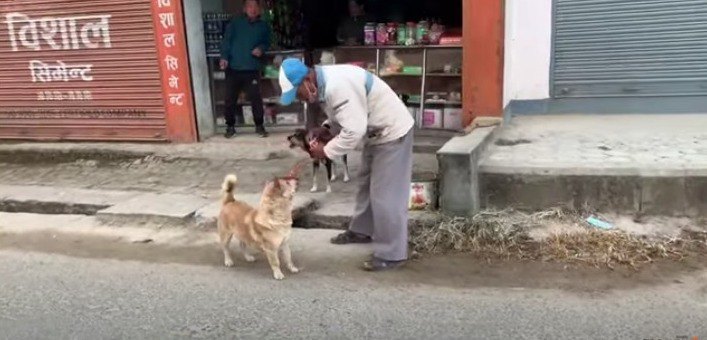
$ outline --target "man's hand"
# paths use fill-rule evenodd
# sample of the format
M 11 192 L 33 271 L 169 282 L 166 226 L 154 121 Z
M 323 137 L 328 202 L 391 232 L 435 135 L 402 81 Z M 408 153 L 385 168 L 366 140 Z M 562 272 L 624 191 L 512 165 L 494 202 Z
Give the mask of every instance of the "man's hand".
M 228 66 L 228 61 L 225 59 L 220 59 L 219 65 L 221 70 L 225 70 Z
M 311 158 L 316 159 L 326 159 L 327 157 L 324 151 L 324 148 L 325 144 L 315 140 L 309 142 L 310 148 L 310 154 Z
M 263 52 L 261 48 L 257 47 L 256 48 L 252 50 L 252 55 L 259 58 L 260 57 L 263 55 Z

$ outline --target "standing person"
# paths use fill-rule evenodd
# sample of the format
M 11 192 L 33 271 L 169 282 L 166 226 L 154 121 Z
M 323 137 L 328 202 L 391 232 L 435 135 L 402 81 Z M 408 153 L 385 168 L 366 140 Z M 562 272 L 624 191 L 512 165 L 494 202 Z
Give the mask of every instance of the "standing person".
M 267 23 L 260 19 L 261 9 L 258 0 L 246 0 L 244 4 L 244 15 L 233 19 L 226 28 L 221 48 L 220 68 L 226 71 L 226 102 L 224 116 L 227 126 L 225 137 L 230 138 L 236 134 L 235 125 L 237 116 L 242 122 L 243 118 L 242 105 L 238 105 L 238 98 L 242 90 L 245 92 L 251 105 L 257 133 L 264 137 L 268 135 L 264 127 L 264 113 L 263 102 L 260 90 L 260 74 L 263 56 L 270 44 L 270 29 Z
M 340 44 L 351 45 L 362 45 L 364 41 L 364 27 L 367 21 L 372 21 L 370 17 L 366 15 L 364 0 L 350 0 L 348 3 L 349 16 L 341 22 L 337 30 L 337 39 Z
M 367 243 L 375 240 L 374 254 L 369 261 L 364 262 L 364 270 L 377 271 L 397 268 L 408 259 L 408 203 L 412 171 L 413 126 L 414 121 L 405 105 L 385 82 L 364 69 L 350 65 L 317 66 L 311 70 L 298 59 L 285 59 L 280 69 L 281 103 L 287 105 L 297 98 L 310 103 L 321 102 L 330 124 L 337 126 L 341 132 L 325 146 L 315 141 L 310 143 L 312 156 L 316 158 L 334 158 L 347 154 L 363 143 L 362 163 L 359 178 L 359 184 L 354 215 L 348 230 L 333 238 L 331 242 L 335 244 Z

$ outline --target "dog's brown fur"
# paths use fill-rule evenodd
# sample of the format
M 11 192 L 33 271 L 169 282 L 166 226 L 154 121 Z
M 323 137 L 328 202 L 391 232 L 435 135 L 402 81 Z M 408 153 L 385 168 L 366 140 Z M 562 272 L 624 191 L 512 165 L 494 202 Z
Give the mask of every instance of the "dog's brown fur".
M 220 243 L 224 256 L 224 264 L 229 267 L 234 265 L 228 246 L 233 236 L 238 240 L 246 261 L 251 262 L 256 261 L 248 249 L 256 249 L 264 252 L 272 269 L 274 278 L 280 280 L 284 278 L 280 265 L 280 252 L 289 272 L 296 273 L 300 270 L 293 263 L 288 242 L 292 229 L 292 203 L 297 184 L 296 177 L 289 177 L 276 178 L 267 182 L 263 191 L 259 207 L 255 208 L 234 198 L 234 189 L 238 178 L 234 175 L 228 175 L 224 180 L 222 188 L 223 194 L 221 211 L 218 220 L 218 232 L 220 239 Z

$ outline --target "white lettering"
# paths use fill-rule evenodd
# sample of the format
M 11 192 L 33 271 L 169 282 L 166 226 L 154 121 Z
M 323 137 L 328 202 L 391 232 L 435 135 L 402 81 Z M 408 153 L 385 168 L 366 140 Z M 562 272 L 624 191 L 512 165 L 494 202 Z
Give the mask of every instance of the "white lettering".
M 179 66 L 178 63 L 178 59 L 170 55 L 167 55 L 165 58 L 165 63 L 168 70 L 173 71 L 174 71 L 178 70 Z
M 36 22 L 31 20 L 28 16 L 18 13 L 10 13 L 6 15 L 6 21 L 10 37 L 10 40 L 13 51 L 19 51 L 18 41 L 25 47 L 35 50 L 40 50 L 39 41 L 39 37 Z M 24 23 L 19 29 L 19 31 L 15 32 L 15 23 Z M 29 33 L 30 37 L 27 37 Z
M 177 89 L 179 86 L 179 77 L 175 76 L 176 75 L 171 75 L 169 78 L 169 87 L 175 89 Z
M 32 19 L 28 16 L 21 13 L 8 13 L 6 17 L 12 50 L 17 52 L 22 47 L 37 51 L 41 50 L 41 42 L 43 41 L 53 50 L 65 50 L 86 48 L 95 49 L 102 47 L 111 48 L 109 25 L 110 15 L 63 17 L 43 17 L 39 19 Z M 102 38 L 102 44 L 94 42 L 90 38 Z M 82 26 L 76 26 L 82 21 Z
M 159 8 L 168 7 L 172 6 L 171 5 L 171 1 L 169 0 L 156 0 Z
M 89 37 L 89 33 L 93 37 L 98 38 L 102 38 L 102 41 L 105 48 L 110 48 L 111 46 L 110 36 L 109 29 L 109 21 L 110 15 L 104 15 L 100 16 L 95 16 L 101 20 L 97 23 L 86 23 L 81 29 L 81 40 L 85 46 L 90 47 L 88 48 L 96 49 L 100 47 L 98 43 L 93 43 Z
M 67 81 L 79 78 L 84 81 L 92 81 L 94 77 L 90 74 L 93 65 L 89 64 L 82 64 L 68 65 L 58 60 L 55 65 L 48 64 L 38 60 L 32 60 L 28 63 L 32 78 L 32 82 L 38 82 Z
M 174 26 L 174 13 L 160 13 L 159 15 L 162 26 L 166 29 Z
M 169 94 L 170 104 L 175 105 L 182 106 L 183 104 L 184 93 L 171 93 L 173 94 Z
M 165 47 L 174 47 L 176 44 L 175 35 L 174 33 L 171 33 L 167 34 L 163 34 L 163 43 Z

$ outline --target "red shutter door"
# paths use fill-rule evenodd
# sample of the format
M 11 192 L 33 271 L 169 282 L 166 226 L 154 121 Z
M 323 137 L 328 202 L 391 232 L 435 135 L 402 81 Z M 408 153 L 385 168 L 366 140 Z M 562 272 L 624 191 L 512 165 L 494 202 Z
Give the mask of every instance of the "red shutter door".
M 157 51 L 151 0 L 4 0 L 0 10 L 0 138 L 11 139 L 163 141 L 168 139 L 159 60 Z

